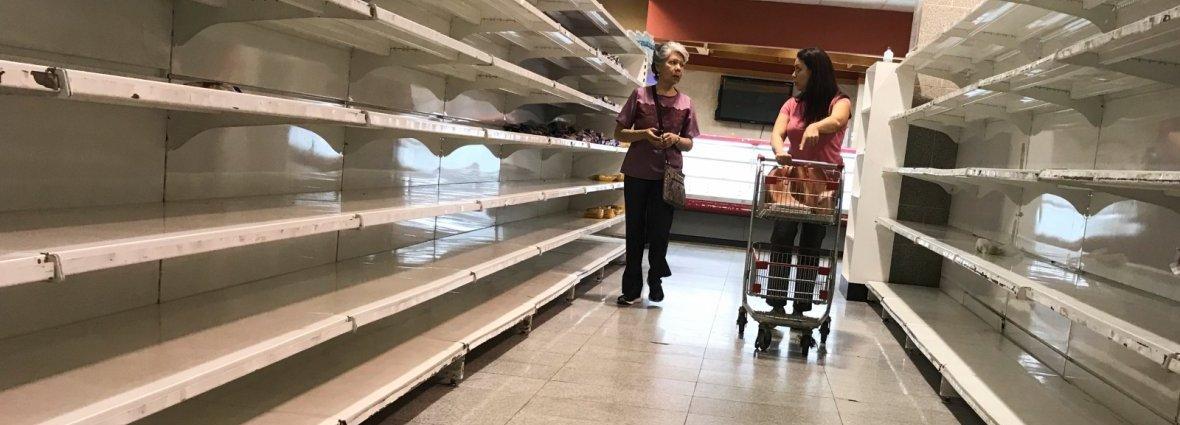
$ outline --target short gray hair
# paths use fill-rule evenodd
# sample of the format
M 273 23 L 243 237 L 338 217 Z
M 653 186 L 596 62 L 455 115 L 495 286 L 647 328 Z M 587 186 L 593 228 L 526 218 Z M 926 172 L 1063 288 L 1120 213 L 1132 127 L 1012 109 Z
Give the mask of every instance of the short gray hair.
M 681 54 L 686 64 L 689 60 L 689 53 L 685 46 L 680 43 L 673 41 L 668 41 L 657 46 L 653 53 L 653 60 L 652 65 L 653 71 L 658 72 L 658 68 L 661 64 L 665 63 L 672 53 L 677 53 Z

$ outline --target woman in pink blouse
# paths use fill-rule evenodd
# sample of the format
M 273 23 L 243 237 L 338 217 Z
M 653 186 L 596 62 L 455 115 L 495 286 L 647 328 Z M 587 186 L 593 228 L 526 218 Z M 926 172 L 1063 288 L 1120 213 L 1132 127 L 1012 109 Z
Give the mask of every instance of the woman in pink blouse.
M 832 62 L 826 52 L 818 48 L 807 48 L 798 52 L 794 67 L 794 77 L 799 93 L 787 101 L 780 110 L 774 126 L 771 140 L 774 153 L 779 164 L 787 165 L 794 159 L 842 164 L 840 151 L 848 121 L 851 115 L 851 100 L 838 89 Z M 785 221 L 775 221 L 770 242 L 777 245 L 790 245 L 808 248 L 820 248 L 826 235 L 826 229 L 823 225 Z M 786 299 L 767 299 L 768 304 L 776 311 L 785 311 Z M 796 302 L 792 314 L 800 314 L 811 309 L 811 303 Z M 814 279 L 814 271 L 811 276 L 799 275 L 800 279 Z
M 642 265 L 644 246 L 648 247 L 650 269 L 648 273 L 649 300 L 655 302 L 663 301 L 662 278 L 672 275 L 666 259 L 674 208 L 663 200 L 663 179 L 665 166 L 681 168 L 683 161 L 681 152 L 690 150 L 693 146 L 693 140 L 699 133 L 691 99 L 676 88 L 682 77 L 689 55 L 685 47 L 675 41 L 659 45 L 653 55 L 652 70 L 657 79 L 656 85 L 637 89 L 632 93 L 616 119 L 615 139 L 630 143 L 620 171 L 625 175 L 624 186 L 626 233 L 626 264 L 622 280 L 622 293 L 617 300 L 618 305 L 631 305 L 639 300 L 643 287 Z

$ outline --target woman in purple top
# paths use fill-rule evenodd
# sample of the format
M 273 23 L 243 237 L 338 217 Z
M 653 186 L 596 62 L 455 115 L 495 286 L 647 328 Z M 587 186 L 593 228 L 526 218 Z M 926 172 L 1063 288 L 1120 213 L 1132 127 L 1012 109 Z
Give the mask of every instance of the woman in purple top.
M 665 166 L 682 167 L 682 152 L 690 150 L 699 131 L 691 99 L 675 87 L 681 80 L 689 55 L 685 47 L 675 41 L 659 45 L 653 55 L 652 70 L 657 79 L 656 85 L 637 89 L 632 93 L 616 119 L 615 138 L 630 145 L 621 168 L 624 175 L 624 193 L 626 213 L 626 266 L 622 280 L 622 293 L 617 300 L 618 305 L 631 305 L 639 300 L 643 287 L 642 265 L 644 246 L 648 244 L 650 269 L 648 273 L 649 299 L 654 302 L 663 301 L 662 278 L 672 275 L 666 257 L 674 208 L 663 200 L 663 179 Z

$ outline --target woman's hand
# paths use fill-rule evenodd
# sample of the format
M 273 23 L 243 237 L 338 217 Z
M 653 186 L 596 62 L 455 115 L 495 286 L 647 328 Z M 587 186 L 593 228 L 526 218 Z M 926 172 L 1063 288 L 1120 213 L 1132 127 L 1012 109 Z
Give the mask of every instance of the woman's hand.
M 775 154 L 775 158 L 779 165 L 790 165 L 792 158 L 790 154 L 785 152 L 778 152 Z
M 800 150 L 804 150 L 808 145 L 819 142 L 820 134 L 819 127 L 814 123 L 807 126 L 800 142 Z
M 660 136 L 660 142 L 656 144 L 658 148 L 662 149 L 666 149 L 671 147 L 675 145 L 680 142 L 680 137 L 673 133 L 665 133 Z
M 653 144 L 658 146 L 661 141 L 661 137 L 654 128 L 649 128 L 641 131 L 642 140 L 645 140 Z

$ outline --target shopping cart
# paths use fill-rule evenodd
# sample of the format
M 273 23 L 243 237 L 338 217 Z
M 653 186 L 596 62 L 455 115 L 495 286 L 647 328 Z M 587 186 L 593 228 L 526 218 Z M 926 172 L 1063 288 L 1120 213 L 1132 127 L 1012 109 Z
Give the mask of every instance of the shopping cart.
M 787 327 L 800 333 L 799 346 L 804 356 L 817 343 L 811 332 L 818 328 L 820 335 L 819 344 L 822 351 L 830 330 L 830 304 L 835 276 L 837 251 L 833 249 L 811 248 L 754 241 L 754 229 L 757 219 L 783 220 L 831 226 L 839 236 L 842 227 L 841 212 L 843 165 L 796 160 L 786 167 L 779 167 L 777 162 L 760 156 L 755 179 L 755 188 L 750 217 L 742 303 L 738 313 L 739 338 L 743 338 L 748 316 L 758 322 L 758 333 L 755 340 L 755 353 L 767 351 L 771 345 L 774 327 Z M 764 311 L 756 310 L 748 304 L 751 297 L 769 300 L 811 303 L 815 307 L 823 307 L 820 315 L 788 314 L 782 307 Z

